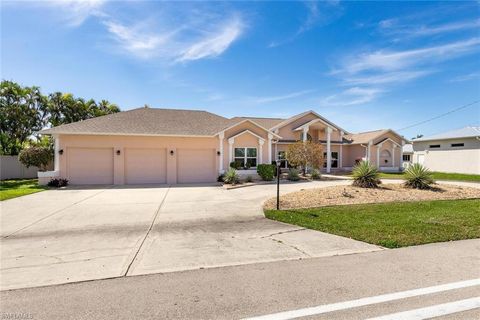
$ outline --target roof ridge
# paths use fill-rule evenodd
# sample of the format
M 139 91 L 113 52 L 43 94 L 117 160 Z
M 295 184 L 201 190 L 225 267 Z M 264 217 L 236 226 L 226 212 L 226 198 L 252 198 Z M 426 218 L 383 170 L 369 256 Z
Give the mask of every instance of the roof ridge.
M 256 117 L 240 116 L 237 116 L 232 118 L 232 119 L 235 118 L 252 119 L 263 119 L 280 120 L 286 120 L 282 118 L 266 117 Z
M 390 129 L 376 129 L 378 130 L 363 131 L 365 132 L 352 133 L 349 135 L 362 134 L 376 132 L 384 131 L 388 131 Z

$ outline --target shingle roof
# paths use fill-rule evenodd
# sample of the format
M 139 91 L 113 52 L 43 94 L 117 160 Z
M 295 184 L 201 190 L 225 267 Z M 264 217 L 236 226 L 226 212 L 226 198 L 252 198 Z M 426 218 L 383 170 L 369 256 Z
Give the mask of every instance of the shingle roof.
M 480 136 L 480 127 L 476 126 L 469 126 L 463 128 L 446 132 L 426 137 L 418 138 L 419 139 L 414 139 L 413 142 L 424 141 L 438 140 L 449 139 L 461 138 L 474 137 Z
M 235 117 L 231 119 L 231 121 L 236 122 L 240 122 L 247 119 L 252 121 L 263 127 L 267 129 L 270 129 L 276 125 L 284 121 L 286 119 L 274 118 L 269 118 L 249 117 Z
M 381 129 L 379 130 L 371 131 L 353 134 L 348 134 L 344 136 L 346 139 L 350 140 L 352 144 L 365 144 L 374 139 L 389 131 L 388 129 Z
M 168 135 L 191 136 L 212 136 L 214 135 L 230 124 L 230 120 L 226 118 L 204 111 L 169 109 L 141 108 L 131 110 L 72 123 L 40 131 L 43 134 L 120 134 L 143 135 Z

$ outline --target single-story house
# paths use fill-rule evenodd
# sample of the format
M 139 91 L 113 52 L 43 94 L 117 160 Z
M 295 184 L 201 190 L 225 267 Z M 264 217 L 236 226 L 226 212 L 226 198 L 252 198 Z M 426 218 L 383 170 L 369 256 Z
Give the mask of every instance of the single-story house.
M 434 171 L 474 174 L 480 174 L 480 127 L 469 126 L 459 129 L 438 134 L 426 137 L 419 138 L 412 140 L 413 148 L 413 163 L 419 163 Z
M 55 170 L 38 176 L 44 183 L 55 177 L 67 178 L 72 184 L 131 184 L 160 183 L 173 184 L 214 182 L 221 173 L 228 169 L 231 162 L 236 161 L 246 168 L 242 174 L 255 174 L 257 164 L 267 163 L 284 158 L 287 147 L 294 142 L 310 140 L 323 145 L 325 152 L 325 172 L 351 169 L 357 161 L 368 160 L 383 170 L 399 171 L 402 167 L 402 145 L 406 142 L 403 137 L 391 130 L 385 129 L 360 133 L 350 133 L 311 110 L 286 119 L 274 118 L 236 117 L 229 119 L 206 111 L 161 109 L 145 107 L 68 124 L 43 130 L 39 133 L 53 136 L 55 140 Z

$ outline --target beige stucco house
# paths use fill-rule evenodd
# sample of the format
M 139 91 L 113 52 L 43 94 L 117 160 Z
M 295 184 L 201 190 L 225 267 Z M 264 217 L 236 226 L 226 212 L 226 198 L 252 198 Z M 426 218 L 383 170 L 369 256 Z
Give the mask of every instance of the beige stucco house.
M 402 147 L 406 140 L 393 131 L 386 129 L 354 134 L 343 129 L 312 111 L 304 112 L 287 119 L 239 117 L 229 119 L 205 111 L 140 108 L 43 130 L 42 134 L 52 135 L 55 139 L 55 171 L 40 174 L 39 179 L 45 183 L 55 176 L 69 179 L 71 184 L 128 184 L 161 183 L 172 184 L 214 182 L 229 166 L 230 162 L 237 161 L 249 169 L 240 172 L 244 174 L 255 174 L 257 164 L 268 163 L 283 158 L 288 145 L 297 141 L 311 140 L 323 145 L 325 152 L 325 171 L 347 170 L 363 159 L 372 162 L 382 170 L 396 171 L 402 169 Z M 282 165 L 287 165 L 285 160 Z
M 430 136 L 412 140 L 413 148 L 412 162 L 421 164 L 433 171 L 474 174 L 480 174 L 480 127 L 475 127 L 471 126 Z

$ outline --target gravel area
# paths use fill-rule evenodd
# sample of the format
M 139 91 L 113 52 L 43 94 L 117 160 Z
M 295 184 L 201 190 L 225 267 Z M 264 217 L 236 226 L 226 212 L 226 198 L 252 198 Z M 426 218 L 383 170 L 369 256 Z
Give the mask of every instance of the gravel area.
M 316 207 L 337 205 L 358 204 L 388 202 L 401 202 L 412 201 L 435 200 L 469 199 L 474 198 L 480 198 L 480 189 L 460 186 L 446 185 L 437 186 L 434 190 L 419 190 L 406 188 L 400 184 L 384 184 L 380 188 L 374 189 L 369 189 L 350 186 L 337 186 L 305 190 L 305 188 L 297 192 L 287 194 L 280 197 L 280 205 L 281 209 L 307 208 Z M 276 199 L 273 198 L 266 201 L 264 205 L 265 209 L 274 209 L 276 204 Z

